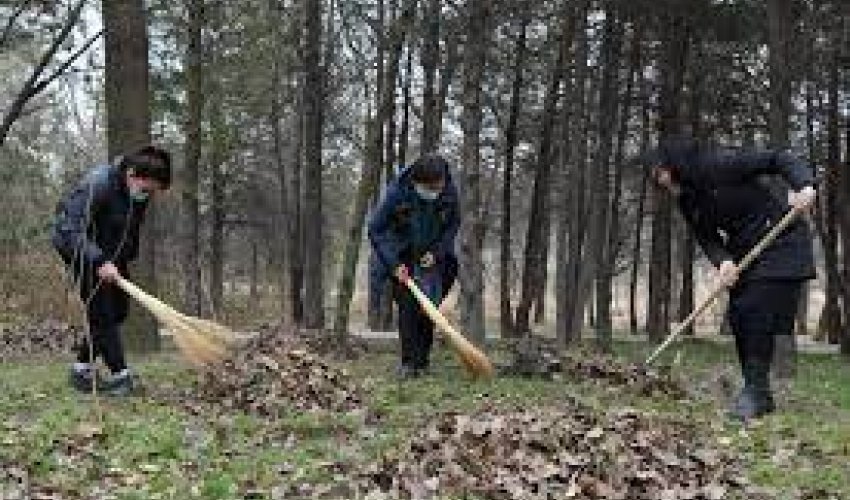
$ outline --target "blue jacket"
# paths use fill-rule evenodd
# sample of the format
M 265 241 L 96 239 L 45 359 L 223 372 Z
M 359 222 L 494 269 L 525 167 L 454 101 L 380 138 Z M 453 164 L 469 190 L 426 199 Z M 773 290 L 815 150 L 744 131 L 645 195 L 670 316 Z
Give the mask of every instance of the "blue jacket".
M 411 211 L 419 204 L 411 177 L 411 168 L 405 168 L 395 180 L 388 185 L 381 200 L 370 216 L 368 224 L 368 237 L 374 252 L 370 260 L 370 286 L 375 293 L 399 264 L 412 264 L 422 255 L 415 255 L 409 235 Z M 444 274 L 457 265 L 454 245 L 460 223 L 458 190 L 452 179 L 451 173 L 447 168 L 445 189 L 436 201 L 440 227 L 438 236 L 427 251 L 433 253 L 437 262 L 437 269 Z
M 672 164 L 680 165 L 679 179 L 682 190 L 678 201 L 680 210 L 707 257 L 716 265 L 725 260 L 739 261 L 781 218 L 789 209 L 786 193 L 774 193 L 769 180 L 770 176 L 783 178 L 795 191 L 815 184 L 812 168 L 794 157 L 783 152 L 761 151 L 704 150 L 695 148 Z M 812 237 L 808 224 L 801 217 L 781 234 L 741 276 L 741 281 L 752 279 L 809 279 L 815 276 Z
M 75 274 L 80 273 L 82 265 L 95 269 L 105 262 L 110 261 L 120 268 L 126 267 L 127 262 L 134 260 L 138 254 L 139 229 L 145 213 L 147 202 L 135 202 L 131 198 L 119 168 L 111 165 L 94 167 L 58 204 L 52 234 L 52 243 L 63 260 Z

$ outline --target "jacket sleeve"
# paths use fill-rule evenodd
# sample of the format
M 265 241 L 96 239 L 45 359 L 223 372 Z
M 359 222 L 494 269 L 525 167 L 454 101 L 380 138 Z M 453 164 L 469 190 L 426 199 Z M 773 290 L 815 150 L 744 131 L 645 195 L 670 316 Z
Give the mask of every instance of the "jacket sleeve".
M 432 251 L 438 259 L 442 259 L 454 253 L 454 248 L 455 240 L 459 231 L 460 223 L 460 218 L 459 207 L 457 197 L 454 197 L 451 203 L 446 224 L 441 235 Z
M 814 185 L 814 178 L 812 169 L 806 164 L 794 156 L 785 152 L 769 151 L 746 151 L 742 152 L 722 151 L 717 152 L 704 153 L 699 156 L 698 167 L 707 175 L 712 176 L 717 183 L 724 184 L 732 184 L 745 181 L 759 175 L 765 174 L 782 176 L 795 190 Z
M 400 262 L 401 247 L 402 243 L 392 227 L 394 214 L 399 203 L 399 194 L 392 184 L 372 214 L 368 224 L 368 238 L 380 262 L 391 271 L 397 268 Z
M 719 267 L 721 263 L 726 260 L 733 260 L 732 256 L 726 249 L 725 244 L 717 228 L 700 222 L 690 210 L 682 210 L 681 212 L 685 220 L 690 228 L 703 252 L 708 259 L 715 267 Z
M 105 262 L 104 253 L 100 247 L 88 237 L 88 227 L 91 216 L 103 200 L 105 187 L 102 180 L 96 175 L 89 174 L 83 181 L 64 197 L 57 207 L 51 242 L 65 262 L 73 265 L 82 258 L 85 263 L 96 268 Z

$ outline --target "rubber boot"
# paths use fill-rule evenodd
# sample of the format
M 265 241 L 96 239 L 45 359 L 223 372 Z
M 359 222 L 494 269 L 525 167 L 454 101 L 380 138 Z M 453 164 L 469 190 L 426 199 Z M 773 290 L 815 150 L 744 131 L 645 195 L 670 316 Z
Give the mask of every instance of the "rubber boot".
M 730 409 L 730 417 L 744 422 L 761 417 L 775 410 L 775 406 L 769 385 L 769 364 L 748 362 L 744 369 L 744 386 Z

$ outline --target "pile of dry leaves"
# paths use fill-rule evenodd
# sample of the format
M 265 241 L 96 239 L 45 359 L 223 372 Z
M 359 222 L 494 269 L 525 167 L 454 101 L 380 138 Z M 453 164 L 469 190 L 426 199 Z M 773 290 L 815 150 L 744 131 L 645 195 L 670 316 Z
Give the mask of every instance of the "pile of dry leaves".
M 203 375 L 196 392 L 204 399 L 231 409 L 240 409 L 257 415 L 274 417 L 296 410 L 317 410 L 348 411 L 361 408 L 363 404 L 362 390 L 352 381 L 345 371 L 335 366 L 326 359 L 312 352 L 297 335 L 289 335 L 278 332 L 262 332 L 236 352 L 220 367 L 213 372 Z
M 3 327 L 0 331 L 0 362 L 30 358 L 36 356 L 50 356 L 68 353 L 79 335 L 82 335 L 81 329 L 58 321 L 47 320 L 42 322 L 16 326 Z
M 727 452 L 713 447 L 686 423 L 661 423 L 652 417 L 628 409 L 596 418 L 591 411 L 575 408 L 553 410 L 538 409 L 507 412 L 485 411 L 472 415 L 449 414 L 439 417 L 415 434 L 411 441 L 397 453 L 389 454 L 366 472 L 372 489 L 371 498 L 432 498 L 445 494 L 470 495 L 490 499 L 544 499 L 548 498 L 630 500 L 718 500 L 744 490 L 747 481 L 739 474 L 739 463 Z
M 617 386 L 627 386 L 637 393 L 644 396 L 661 395 L 676 399 L 681 399 L 687 397 L 687 392 L 683 383 L 675 378 L 669 371 L 652 369 L 635 363 L 622 360 L 609 355 L 596 352 L 577 352 L 564 355 L 561 359 L 562 372 L 578 380 L 596 380 Z
M 510 363 L 501 367 L 501 371 L 504 375 L 541 377 L 549 379 L 565 376 L 575 380 L 598 382 L 609 386 L 626 387 L 643 396 L 660 395 L 677 399 L 685 398 L 687 394 L 684 384 L 674 378 L 669 371 L 652 369 L 596 350 L 586 349 L 573 349 L 563 353 L 552 341 L 535 337 L 519 339 L 510 348 L 511 356 Z

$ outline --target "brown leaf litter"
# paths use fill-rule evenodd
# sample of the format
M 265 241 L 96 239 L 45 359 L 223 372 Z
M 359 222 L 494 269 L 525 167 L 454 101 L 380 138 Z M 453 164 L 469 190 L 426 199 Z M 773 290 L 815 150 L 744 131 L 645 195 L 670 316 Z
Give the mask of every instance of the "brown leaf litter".
M 345 370 L 310 350 L 299 336 L 279 331 L 262 332 L 235 352 L 220 366 L 202 375 L 195 392 L 205 401 L 218 404 L 226 408 L 243 410 L 256 415 L 274 417 L 296 410 L 306 411 L 323 410 L 344 412 L 363 408 L 363 390 L 353 382 Z
M 17 360 L 28 359 L 39 356 L 51 356 L 69 353 L 77 338 L 85 334 L 81 328 L 57 321 L 51 320 L 46 320 L 41 322 L 12 326 L 7 326 L 0 329 L 0 362 L 7 362 Z
M 416 432 L 406 445 L 369 467 L 366 473 L 373 498 L 436 498 L 440 495 L 472 495 L 476 498 L 495 499 L 519 499 L 702 500 L 720 500 L 735 492 L 744 492 L 748 484 L 741 474 L 741 464 L 725 449 L 718 448 L 687 422 L 660 422 L 654 417 L 627 409 L 596 417 L 590 410 L 570 408 L 503 411 L 486 410 L 470 415 L 452 413 L 441 415 Z

